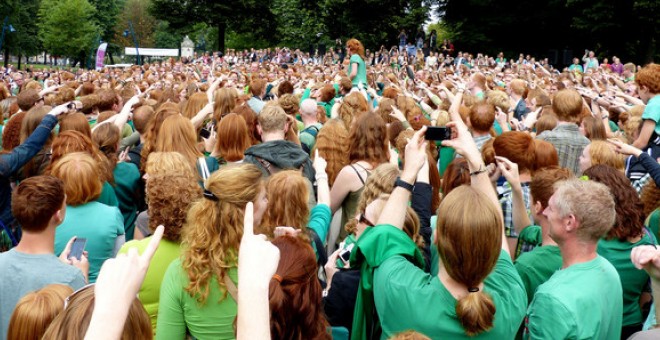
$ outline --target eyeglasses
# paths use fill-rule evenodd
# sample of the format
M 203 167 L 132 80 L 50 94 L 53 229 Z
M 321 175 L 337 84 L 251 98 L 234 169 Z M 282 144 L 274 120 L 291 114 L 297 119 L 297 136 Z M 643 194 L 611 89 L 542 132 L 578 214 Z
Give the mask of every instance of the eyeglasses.
M 368 226 L 373 227 L 376 225 L 373 223 L 368 219 L 363 215 L 365 214 L 360 214 L 360 216 L 358 222 L 358 223 L 362 223 Z

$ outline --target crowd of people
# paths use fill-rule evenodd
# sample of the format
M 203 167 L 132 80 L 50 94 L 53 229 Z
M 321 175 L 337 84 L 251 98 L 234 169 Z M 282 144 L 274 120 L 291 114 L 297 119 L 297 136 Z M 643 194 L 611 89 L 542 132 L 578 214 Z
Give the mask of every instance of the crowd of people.
M 0 69 L 0 109 L 3 115 L 0 166 L 0 331 L 1 339 L 235 339 L 515 339 L 657 339 L 655 301 L 660 298 L 660 163 L 660 65 L 608 63 L 587 50 L 582 61 L 562 70 L 522 54 L 517 59 L 464 53 L 437 55 L 437 36 L 421 38 L 421 49 L 434 42 L 427 56 L 408 55 L 405 46 L 368 54 L 359 40 L 352 39 L 324 59 L 285 49 L 245 51 L 91 71 Z

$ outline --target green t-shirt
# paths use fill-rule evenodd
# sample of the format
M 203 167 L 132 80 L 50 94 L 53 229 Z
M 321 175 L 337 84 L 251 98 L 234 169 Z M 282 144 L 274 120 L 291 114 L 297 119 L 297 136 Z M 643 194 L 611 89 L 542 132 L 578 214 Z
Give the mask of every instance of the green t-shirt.
M 87 239 L 85 249 L 88 253 L 89 266 L 89 282 L 94 283 L 104 261 L 114 256 L 114 248 L 117 237 L 124 234 L 124 226 L 122 216 L 118 208 L 110 206 L 93 201 L 79 206 L 73 206 L 67 205 L 65 218 L 61 225 L 56 228 L 55 241 L 55 253 L 58 257 L 64 249 L 68 241 L 74 236 Z
M 134 235 L 135 222 L 137 217 L 137 206 L 136 197 L 139 187 L 140 174 L 136 165 L 129 162 L 119 162 L 114 171 L 115 185 L 114 189 L 118 202 L 120 210 L 124 219 L 124 226 L 126 233 L 126 241 L 132 240 Z
M 102 190 L 100 196 L 95 201 L 109 206 L 119 207 L 119 204 L 115 190 L 110 183 L 106 182 L 103 183 Z
M 445 171 L 448 166 L 455 158 L 456 153 L 454 149 L 450 147 L 440 147 L 439 152 L 438 170 L 441 177 L 443 176 Z
M 649 277 L 646 271 L 635 268 L 630 259 L 632 248 L 642 245 L 649 245 L 654 244 L 646 233 L 639 241 L 633 244 L 629 242 L 616 239 L 609 240 L 601 239 L 598 244 L 598 254 L 609 261 L 614 267 L 618 273 L 620 278 L 623 291 L 623 316 L 622 325 L 627 326 L 636 325 L 644 322 L 639 303 L 639 299 L 641 294 L 648 282 Z
M 160 243 L 151 261 L 144 280 L 138 293 L 138 297 L 146 310 L 150 318 L 154 333 L 156 330 L 161 284 L 166 271 L 171 263 L 180 256 L 180 244 L 164 239 Z M 130 248 L 136 248 L 140 254 L 145 250 L 152 236 L 143 239 L 130 241 L 123 245 L 118 254 L 126 254 Z
M 357 72 L 356 76 L 352 80 L 353 86 L 357 86 L 361 82 L 366 88 L 367 84 L 367 80 L 366 67 L 364 60 L 357 54 L 353 54 L 350 59 L 350 62 L 348 71 L 350 76 L 353 64 L 357 64 Z
M 157 323 L 156 339 L 186 339 L 186 332 L 196 339 L 201 340 L 211 339 L 215 340 L 228 339 L 235 339 L 234 323 L 237 313 L 237 304 L 230 294 L 220 287 L 215 275 L 208 281 L 209 291 L 206 302 L 202 305 L 184 289 L 190 284 L 187 273 L 182 267 L 181 259 L 176 259 L 169 266 L 165 274 L 161 287 Z M 237 285 L 238 280 L 237 267 L 233 265 L 229 270 L 229 277 Z
M 660 136 L 660 95 L 656 95 L 648 101 L 646 106 L 642 115 L 642 120 L 651 120 L 656 123 L 654 132 Z
M 547 281 L 557 270 L 561 269 L 562 263 L 561 253 L 558 246 L 552 245 L 548 246 L 535 247 L 532 251 L 524 253 L 515 260 L 515 267 L 519 274 L 527 292 L 528 304 L 532 301 L 535 292 L 538 287 Z
M 381 339 L 386 339 L 402 331 L 413 329 L 434 339 L 452 339 L 467 338 L 464 330 L 456 315 L 456 300 L 436 276 L 428 274 L 399 254 L 386 260 L 374 271 L 374 299 L 383 330 Z M 470 339 L 513 339 L 523 320 L 527 303 L 524 287 L 507 252 L 501 251 L 495 267 L 484 282 L 484 290 L 492 297 L 496 310 L 493 328 Z
M 545 283 L 539 286 L 527 311 L 526 326 L 524 339 L 589 339 L 618 340 L 621 334 L 623 304 L 621 283 L 615 268 L 604 257 L 598 256 L 593 260 L 573 265 L 565 269 L 559 270 Z

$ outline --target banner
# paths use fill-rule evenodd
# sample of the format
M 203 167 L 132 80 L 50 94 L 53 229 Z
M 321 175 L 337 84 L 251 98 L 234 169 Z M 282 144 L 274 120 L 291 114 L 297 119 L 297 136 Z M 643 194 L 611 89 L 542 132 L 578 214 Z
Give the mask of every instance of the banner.
M 97 51 L 96 62 L 96 71 L 101 70 L 104 66 L 104 60 L 106 49 L 108 44 L 106 43 L 102 43 L 99 47 Z

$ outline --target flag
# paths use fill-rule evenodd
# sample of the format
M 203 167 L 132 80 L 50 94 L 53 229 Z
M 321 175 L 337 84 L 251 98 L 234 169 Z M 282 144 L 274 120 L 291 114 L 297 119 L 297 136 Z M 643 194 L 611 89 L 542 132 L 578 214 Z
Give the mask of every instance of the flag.
M 99 47 L 97 51 L 96 60 L 96 71 L 101 70 L 104 66 L 104 60 L 106 49 L 108 44 L 106 43 L 102 43 Z

